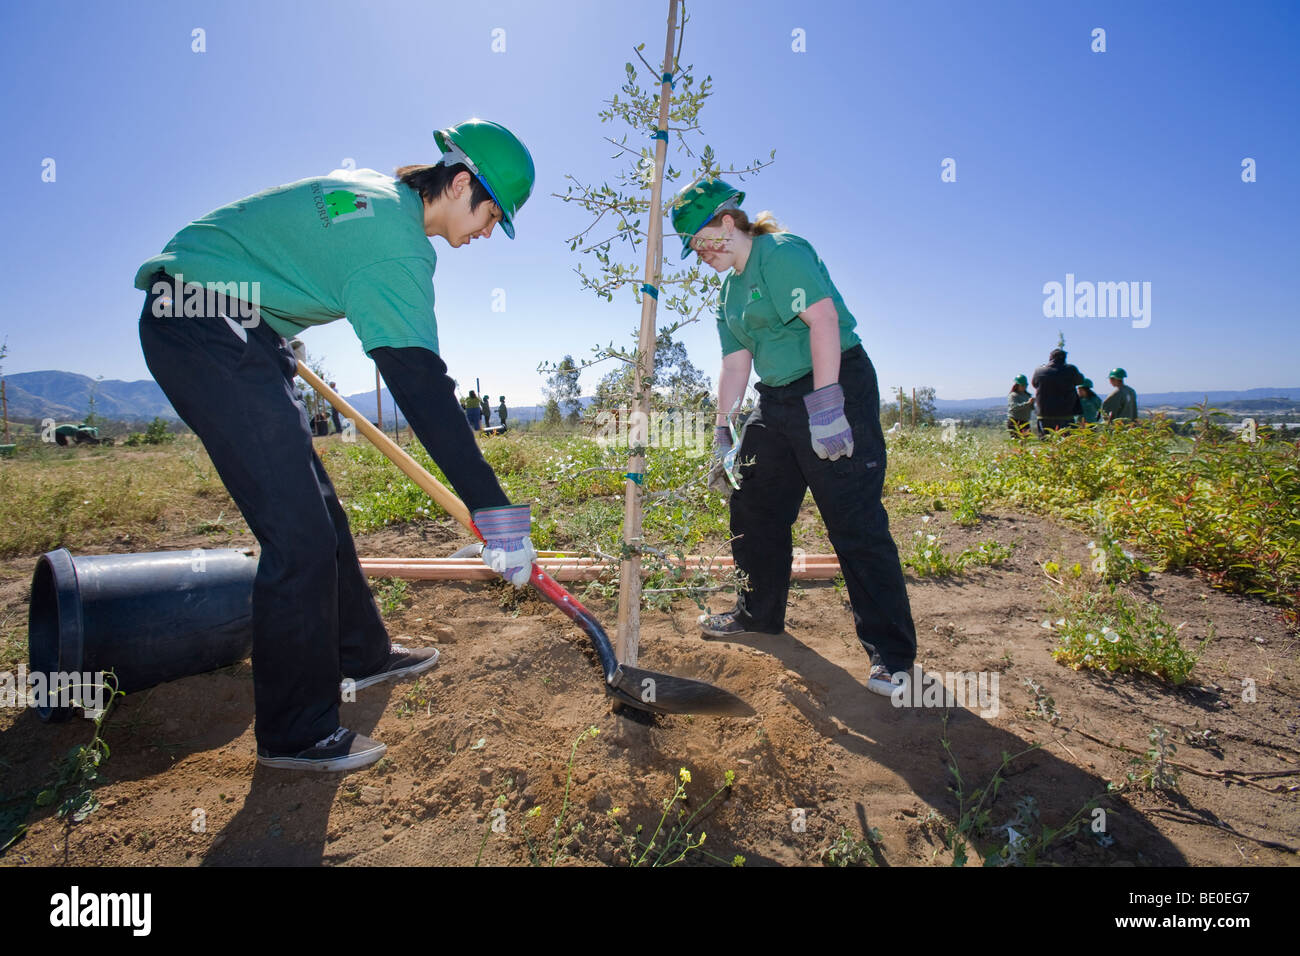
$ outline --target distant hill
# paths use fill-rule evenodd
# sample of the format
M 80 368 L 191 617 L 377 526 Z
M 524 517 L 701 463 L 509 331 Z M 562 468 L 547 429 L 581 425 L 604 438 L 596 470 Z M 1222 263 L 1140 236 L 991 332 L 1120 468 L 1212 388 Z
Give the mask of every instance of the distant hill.
M 84 374 L 53 370 L 12 374 L 5 378 L 10 419 L 36 419 L 50 417 L 60 421 L 79 421 L 85 416 L 92 387 L 96 396 L 96 413 L 104 419 L 146 423 L 157 416 L 170 420 L 179 419 L 159 386 L 151 379 L 134 381 L 106 380 L 97 382 Z M 1211 404 L 1227 411 L 1285 411 L 1300 403 L 1300 387 L 1233 390 L 1138 393 L 1139 407 L 1145 410 L 1164 407 L 1180 410 L 1203 401 L 1207 396 Z M 937 415 L 960 417 L 992 409 L 1005 411 L 1006 395 L 984 398 L 957 400 L 936 399 Z M 348 402 L 373 421 L 376 415 L 375 391 L 371 391 L 345 396 Z M 542 418 L 543 405 L 509 406 L 509 422 L 522 423 Z M 395 405 L 387 388 L 382 392 L 386 424 L 391 425 Z M 1104 381 L 1096 391 L 1104 396 L 1110 389 Z M 583 397 L 584 408 L 594 399 Z M 399 421 L 404 427 L 408 422 L 403 415 Z
M 118 380 L 97 381 L 82 374 L 53 370 L 6 375 L 6 395 L 10 417 L 16 418 L 37 418 L 50 417 L 59 420 L 80 421 L 87 413 L 90 394 L 94 391 L 97 415 L 103 418 L 129 421 L 150 421 L 156 416 L 171 419 L 178 418 L 159 386 L 152 379 L 129 382 Z
M 1232 407 L 1255 410 L 1273 407 L 1282 410 L 1300 402 L 1300 387 L 1260 388 L 1232 391 L 1189 391 L 1154 393 L 1138 392 L 1139 408 L 1171 406 L 1181 409 L 1198 404 L 1208 397 L 1211 405 L 1220 407 L 1229 402 L 1246 403 Z M 1006 409 L 1006 398 L 1004 394 L 990 398 L 955 400 L 936 399 L 935 407 L 938 415 L 954 415 L 993 408 Z M 1111 391 L 1108 381 L 1102 381 L 1094 390 L 1103 397 Z M 1271 399 L 1282 399 L 1280 404 L 1264 403 Z
M 97 416 L 104 419 L 131 422 L 148 422 L 157 417 L 173 421 L 179 419 L 160 387 L 151 379 L 133 381 L 109 380 L 96 381 L 87 375 L 55 370 L 11 374 L 5 377 L 8 412 L 11 419 L 40 419 L 48 417 L 61 422 L 79 422 L 86 416 L 91 393 L 94 388 Z M 375 391 L 370 391 L 343 397 L 372 422 L 376 417 Z M 509 407 L 509 421 L 520 423 L 540 418 L 541 412 L 537 405 Z M 391 426 L 395 407 L 391 393 L 385 388 L 382 392 L 385 426 Z M 404 415 L 399 422 L 404 427 L 408 424 Z

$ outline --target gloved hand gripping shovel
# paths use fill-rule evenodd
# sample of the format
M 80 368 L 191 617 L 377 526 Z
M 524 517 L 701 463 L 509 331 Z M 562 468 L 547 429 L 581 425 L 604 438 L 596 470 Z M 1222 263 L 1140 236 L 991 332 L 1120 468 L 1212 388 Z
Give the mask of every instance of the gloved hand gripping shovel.
M 608 636 L 590 612 L 534 562 L 529 582 L 586 633 L 596 650 L 604 674 L 606 694 L 631 707 L 648 712 L 708 714 L 748 716 L 755 712 L 744 701 L 727 691 L 704 682 L 619 664 Z M 297 374 L 306 381 L 435 501 L 477 538 L 483 538 L 465 505 L 403 450 L 361 415 L 300 361 Z

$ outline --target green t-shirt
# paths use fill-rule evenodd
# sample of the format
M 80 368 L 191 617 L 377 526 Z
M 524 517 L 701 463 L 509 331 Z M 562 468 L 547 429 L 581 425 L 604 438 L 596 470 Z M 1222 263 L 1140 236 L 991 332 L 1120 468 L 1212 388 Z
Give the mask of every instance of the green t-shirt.
M 1079 417 L 1082 422 L 1087 423 L 1099 423 L 1102 406 L 1102 399 L 1094 394 L 1090 397 L 1086 396 L 1080 396 L 1080 402 L 1082 413 Z
M 1138 416 L 1136 396 L 1135 390 L 1125 384 L 1121 384 L 1106 398 L 1102 405 L 1102 412 L 1111 415 L 1113 419 L 1123 419 L 1136 420 Z
M 438 352 L 433 283 L 436 255 L 423 228 L 423 202 L 416 191 L 374 170 L 336 170 L 329 175 L 279 186 L 215 210 L 181 229 L 158 255 L 146 261 L 137 272 L 134 287 L 147 290 L 149 277 L 160 268 L 183 283 L 247 283 L 250 290 L 256 288 L 261 315 L 276 332 L 289 338 L 309 327 L 347 317 L 367 352 L 377 347 L 423 347 Z
M 842 351 L 861 343 L 854 331 L 856 323 L 810 242 L 786 232 L 755 236 L 744 273 L 730 272 L 721 285 L 717 315 L 717 325 L 723 356 L 744 349 L 752 353 L 754 369 L 763 384 L 773 386 L 786 385 L 812 372 L 809 326 L 797 316 L 815 303 L 829 296 L 838 315 Z

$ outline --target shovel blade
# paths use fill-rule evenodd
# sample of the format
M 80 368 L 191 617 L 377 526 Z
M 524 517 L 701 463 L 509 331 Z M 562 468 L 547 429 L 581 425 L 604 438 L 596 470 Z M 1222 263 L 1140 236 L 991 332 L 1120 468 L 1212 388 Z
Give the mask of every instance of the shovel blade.
M 745 717 L 756 713 L 746 702 L 727 691 L 705 682 L 641 669 L 620 663 L 612 681 L 607 682 L 606 693 L 631 707 L 652 713 L 718 715 Z

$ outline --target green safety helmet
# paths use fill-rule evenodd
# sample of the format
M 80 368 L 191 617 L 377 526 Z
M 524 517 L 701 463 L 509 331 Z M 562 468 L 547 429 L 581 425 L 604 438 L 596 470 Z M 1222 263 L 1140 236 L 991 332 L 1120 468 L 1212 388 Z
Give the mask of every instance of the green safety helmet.
M 512 240 L 515 235 L 513 218 L 529 197 L 535 182 L 535 169 L 531 155 L 523 143 L 506 128 L 496 123 L 476 118 L 472 119 L 433 133 L 443 155 L 442 162 L 448 165 L 464 163 L 483 185 L 502 211 L 502 229 Z
M 1108 377 L 1114 378 L 1125 379 L 1127 376 L 1127 372 L 1121 367 L 1117 367 L 1108 372 Z
M 1013 382 L 1022 386 L 1028 386 L 1028 381 L 1025 375 L 1021 374 L 1014 378 Z
M 721 179 L 702 177 L 680 190 L 675 199 L 672 215 L 672 223 L 675 231 L 682 237 L 683 247 L 682 258 L 689 256 L 691 240 L 720 210 L 738 208 L 746 195 Z
M 1089 389 L 1093 389 L 1093 384 L 1092 380 L 1088 378 L 1084 378 L 1078 387 L 1085 387 Z

